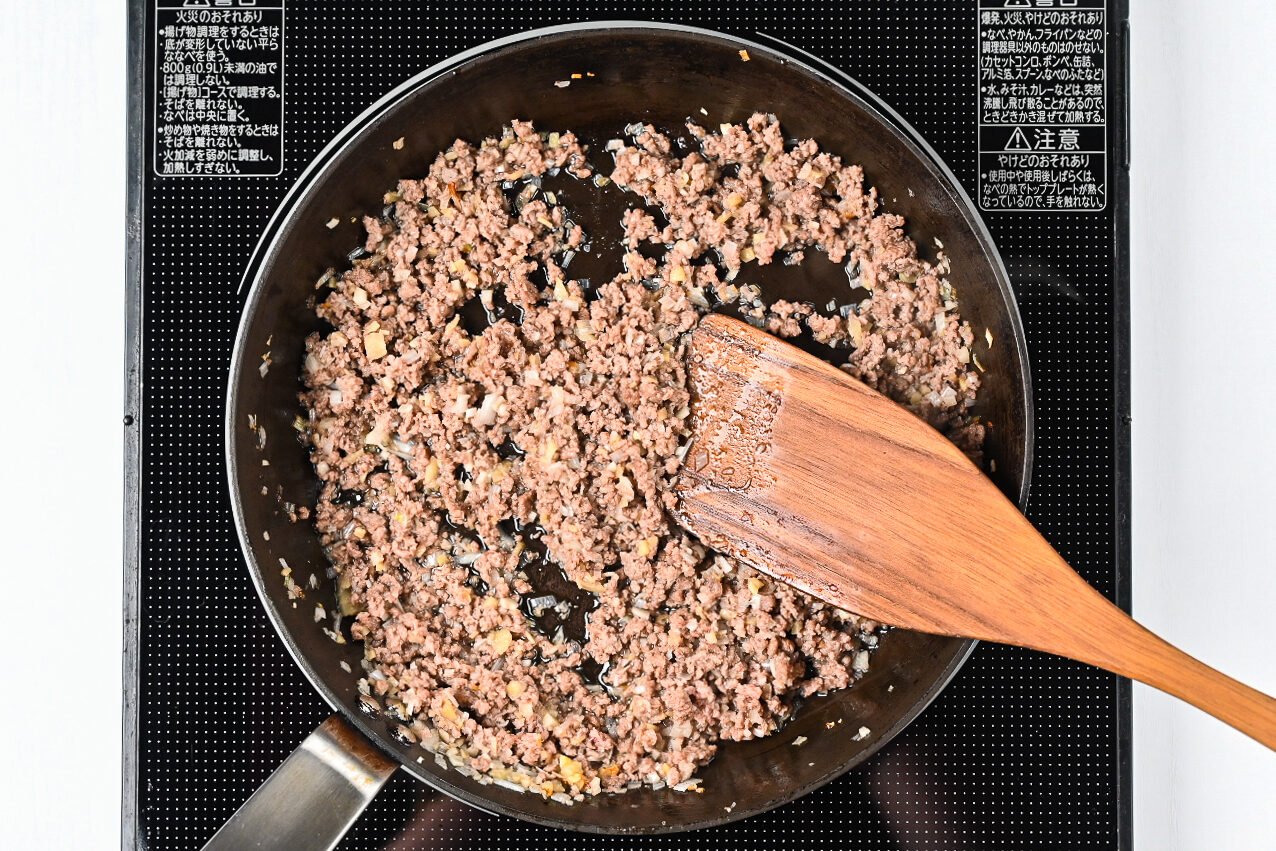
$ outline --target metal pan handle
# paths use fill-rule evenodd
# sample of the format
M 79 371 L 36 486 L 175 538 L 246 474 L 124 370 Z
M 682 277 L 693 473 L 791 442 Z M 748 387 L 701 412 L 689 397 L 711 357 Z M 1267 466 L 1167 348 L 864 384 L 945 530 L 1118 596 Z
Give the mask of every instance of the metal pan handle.
M 204 851 L 237 851 L 248 848 L 284 851 L 333 849 L 398 766 L 339 716 L 331 716 L 312 733 L 254 793 L 204 847 Z

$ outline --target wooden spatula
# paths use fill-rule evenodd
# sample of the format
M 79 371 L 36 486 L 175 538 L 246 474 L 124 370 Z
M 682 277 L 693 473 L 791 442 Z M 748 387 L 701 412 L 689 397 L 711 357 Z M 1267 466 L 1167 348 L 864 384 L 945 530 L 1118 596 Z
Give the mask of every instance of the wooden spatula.
M 1276 700 L 1217 672 L 1147 631 L 1087 584 L 961 451 L 916 416 L 834 367 L 742 322 L 712 314 L 693 332 L 689 351 L 693 437 L 678 483 L 679 520 L 708 545 L 844 609 L 899 627 L 1024 646 L 1079 660 L 1146 683 L 1187 701 L 1276 750 Z

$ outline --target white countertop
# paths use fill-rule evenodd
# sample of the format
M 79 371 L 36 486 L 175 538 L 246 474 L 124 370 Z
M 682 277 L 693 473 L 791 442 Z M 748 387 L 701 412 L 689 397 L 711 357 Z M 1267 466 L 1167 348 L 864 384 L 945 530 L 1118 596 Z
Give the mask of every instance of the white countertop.
M 1276 67 L 1272 62 L 1276 7 L 1260 0 L 1133 0 L 1132 100 L 1133 574 L 1133 612 L 1143 623 L 1204 661 L 1270 694 L 1276 694 L 1276 566 L 1271 538 L 1276 521 L 1276 400 L 1271 379 L 1275 363 L 1276 273 L 1266 263 L 1276 238 Z M 1276 754 L 1170 697 L 1136 686 L 1134 705 L 1134 833 L 1138 849 L 1223 849 L 1276 849 Z M 1210 317 L 1214 306 L 1225 312 L 1219 320 Z
M 0 132 L 0 218 L 10 264 L 3 285 L 9 307 L 0 343 L 14 370 L 3 419 L 10 545 L 5 560 L 9 634 L 22 651 L 3 654 L 4 682 L 0 847 L 31 849 L 110 849 L 119 845 L 121 536 L 125 163 L 125 4 L 67 0 L 8 5 L 0 40 L 0 112 L 10 120 Z M 1133 258 L 1134 602 L 1136 617 L 1184 649 L 1269 693 L 1276 693 L 1276 566 L 1270 536 L 1276 521 L 1276 398 L 1271 373 L 1276 364 L 1276 275 L 1265 265 L 1276 236 L 1276 7 L 1261 0 L 1133 0 L 1132 249 Z M 1135 693 L 1135 847 L 1152 851 L 1276 849 L 1276 755 L 1179 702 L 1138 686 Z M 68 819 L 53 802 L 74 798 L 78 813 Z M 68 231 L 53 221 L 54 212 L 74 218 Z

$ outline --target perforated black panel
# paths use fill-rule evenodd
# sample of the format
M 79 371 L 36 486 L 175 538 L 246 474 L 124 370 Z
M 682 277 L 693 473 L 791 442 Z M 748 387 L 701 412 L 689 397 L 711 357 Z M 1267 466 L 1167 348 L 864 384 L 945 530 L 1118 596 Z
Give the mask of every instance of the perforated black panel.
M 140 843 L 155 849 L 198 848 L 327 712 L 269 626 L 248 579 L 232 526 L 223 465 L 222 418 L 227 369 L 243 295 L 236 293 L 245 264 L 271 214 L 306 164 L 350 120 L 399 82 L 462 49 L 530 27 L 604 18 L 676 21 L 743 34 L 767 32 L 833 63 L 868 86 L 921 131 L 972 194 L 976 187 L 976 0 L 937 2 L 779 2 L 758 10 L 727 2 L 493 2 L 429 5 L 410 0 L 326 3 L 286 0 L 284 168 L 278 177 L 157 177 L 152 169 L 153 95 L 146 95 L 143 185 L 141 480 L 140 523 L 137 770 L 126 793 L 135 805 Z M 1016 649 L 985 645 L 921 719 L 863 768 L 781 810 L 713 831 L 648 839 L 577 836 L 482 814 L 442 797 L 404 775 L 396 776 L 342 845 L 349 849 L 543 847 L 858 849 L 1119 848 L 1128 824 L 1128 788 L 1122 769 L 1126 722 L 1117 680 L 1083 666 Z M 1125 4 L 1108 2 L 1109 203 L 1102 213 L 985 213 L 1016 288 L 1029 342 L 1037 406 L 1037 453 L 1030 517 L 1072 564 L 1109 597 L 1124 593 L 1122 488 L 1124 307 L 1123 76 L 1119 34 Z M 153 92 L 155 3 L 138 3 L 135 38 L 147 49 L 135 76 L 146 93 Z

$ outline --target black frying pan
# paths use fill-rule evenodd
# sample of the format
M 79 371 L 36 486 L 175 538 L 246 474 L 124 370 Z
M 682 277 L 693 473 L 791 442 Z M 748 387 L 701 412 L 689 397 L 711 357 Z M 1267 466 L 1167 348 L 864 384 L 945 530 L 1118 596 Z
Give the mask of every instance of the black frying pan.
M 402 176 L 420 176 L 437 151 L 458 137 L 480 141 L 514 117 L 532 119 L 540 129 L 571 129 L 594 146 L 594 159 L 606 174 L 610 161 L 601 144 L 635 119 L 677 129 L 689 116 L 709 124 L 743 120 L 756 110 L 775 112 L 791 137 L 815 137 L 823 147 L 861 165 L 891 210 L 901 213 L 925 255 L 939 238 L 949 256 L 963 314 L 978 330 L 991 329 L 996 345 L 975 347 L 986 372 L 977 410 L 993 425 L 985 451 L 994 480 L 1021 505 L 1026 498 L 1032 446 L 1032 408 L 1024 340 L 1011 288 L 988 233 L 954 177 L 902 120 L 837 71 L 787 48 L 750 43 L 704 30 L 653 24 L 599 23 L 538 31 L 484 45 L 420 74 L 372 107 L 321 153 L 289 195 L 250 266 L 251 288 L 236 344 L 227 402 L 227 458 L 236 525 L 254 583 L 281 638 L 298 664 L 339 715 L 376 747 L 370 749 L 338 719 L 307 742 L 217 838 L 226 848 L 245 840 L 320 847 L 351 821 L 396 764 L 426 783 L 478 808 L 552 826 L 606 833 L 650 833 L 693 829 L 740 819 L 793 800 L 862 762 L 899 732 L 931 702 L 970 653 L 974 642 L 899 631 L 886 635 L 866 677 L 853 688 L 810 700 L 780 735 L 727 746 L 702 772 L 704 794 L 638 790 L 567 806 L 472 779 L 440 766 L 418 746 L 395 738 L 395 720 L 361 711 L 356 686 L 362 646 L 334 643 L 313 620 L 314 602 L 335 599 L 312 525 L 287 519 L 286 504 L 312 505 L 318 488 L 305 452 L 293 433 L 303 337 L 320 326 L 308 302 L 325 267 L 347 268 L 346 253 L 364 240 L 353 219 L 382 209 L 382 195 Z M 809 261 L 797 267 L 770 266 L 758 274 L 765 296 L 824 302 L 847 298 L 847 276 L 834 264 Z M 619 233 L 615 199 L 595 202 L 583 191 L 569 201 L 601 246 Z M 302 586 L 312 572 L 321 582 L 295 607 L 289 599 L 279 565 L 283 557 Z M 825 723 L 840 719 L 873 732 L 862 740 Z M 585 70 L 596 75 L 559 88 L 553 84 Z M 251 820 L 265 813 L 276 819 L 270 830 Z M 250 414 L 266 436 L 265 446 L 249 424 Z M 272 355 L 268 374 L 260 374 L 261 355 Z M 361 759 L 343 755 L 348 747 L 363 748 Z M 810 740 L 802 749 L 789 744 L 800 735 Z M 596 263 L 619 262 L 604 250 Z M 277 788 L 287 781 L 287 809 Z

